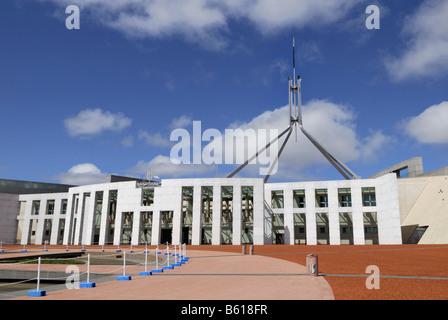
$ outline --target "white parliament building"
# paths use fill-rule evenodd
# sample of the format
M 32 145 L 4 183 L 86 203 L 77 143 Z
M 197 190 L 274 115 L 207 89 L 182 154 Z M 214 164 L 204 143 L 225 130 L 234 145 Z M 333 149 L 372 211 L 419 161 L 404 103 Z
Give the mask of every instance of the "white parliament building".
M 422 158 L 414 158 L 391 167 L 367 179 L 278 183 L 265 183 L 262 178 L 221 178 L 163 179 L 159 182 L 146 181 L 110 175 L 106 183 L 92 185 L 74 186 L 0 179 L 0 241 L 4 243 L 84 245 L 130 244 L 135 245 L 177 244 L 184 243 L 194 245 L 252 244 L 256 245 L 271 244 L 306 245 L 327 244 L 332 245 L 355 244 L 448 243 L 448 216 L 448 168 L 423 173 Z M 401 173 L 407 171 L 406 177 Z
M 0 242 L 7 243 L 34 244 L 92 245 L 149 244 L 154 245 L 166 243 L 200 245 L 250 244 L 259 245 L 269 244 L 306 245 L 326 244 L 331 245 L 399 244 L 406 243 L 433 244 L 448 244 L 448 167 L 424 173 L 422 157 L 413 158 L 392 166 L 366 179 L 361 179 L 320 144 L 303 126 L 301 107 L 301 76 L 296 76 L 294 59 L 294 77 L 289 79 L 289 127 L 226 178 L 164 179 L 159 182 L 148 179 L 143 181 L 125 177 L 111 176 L 102 184 L 75 186 L 0 179 Z M 236 178 L 236 173 L 281 137 L 287 136 L 277 154 L 278 159 L 293 130 L 303 134 L 345 178 L 345 180 L 278 183 L 266 183 L 270 173 L 264 178 Z

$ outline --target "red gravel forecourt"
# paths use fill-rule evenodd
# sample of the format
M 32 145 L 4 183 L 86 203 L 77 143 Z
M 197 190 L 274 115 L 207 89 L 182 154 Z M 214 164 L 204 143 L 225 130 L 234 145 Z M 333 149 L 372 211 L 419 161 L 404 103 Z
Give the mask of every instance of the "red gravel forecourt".
M 330 285 L 336 300 L 448 300 L 448 245 L 343 245 L 339 246 L 321 245 L 301 245 L 297 246 L 283 245 L 265 245 L 261 246 L 254 246 L 254 254 L 267 256 L 294 262 L 306 266 L 306 256 L 312 253 L 318 256 L 318 271 Z M 366 273 L 366 268 L 371 265 L 377 266 L 381 276 L 378 289 L 367 289 L 366 284 L 367 277 L 372 273 Z M 189 246 L 189 249 L 199 248 L 205 250 L 241 252 L 242 246 Z M 431 279 L 423 279 L 428 276 Z M 447 279 L 436 279 L 445 277 Z

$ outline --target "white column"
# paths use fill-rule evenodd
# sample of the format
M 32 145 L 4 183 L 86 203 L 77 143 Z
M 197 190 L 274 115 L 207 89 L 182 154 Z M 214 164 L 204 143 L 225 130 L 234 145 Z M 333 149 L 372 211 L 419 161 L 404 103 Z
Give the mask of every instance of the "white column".
M 233 237 L 232 244 L 235 245 L 240 245 L 241 243 L 242 229 L 241 231 L 242 225 L 242 195 L 241 184 L 234 184 L 233 187 L 233 201 L 232 205 L 233 217 Z
M 306 245 L 317 245 L 317 240 L 316 219 L 316 211 L 315 202 L 316 204 L 315 195 L 315 189 L 308 186 L 305 190 L 306 206 Z
M 174 190 L 176 199 L 172 199 L 174 209 L 173 212 L 172 237 L 172 244 L 179 244 L 181 239 L 182 225 L 182 215 L 183 203 L 182 186 L 180 186 Z
M 253 187 L 253 241 L 254 245 L 263 245 L 264 243 L 264 211 L 264 183 L 262 182 L 260 183 L 256 183 Z
M 271 189 L 267 189 L 265 193 L 265 201 L 263 205 L 264 223 L 265 223 L 264 230 L 264 243 L 268 245 L 272 244 L 273 243 L 272 238 L 273 238 L 272 231 L 272 191 Z M 267 207 L 264 206 L 266 205 Z
M 103 199 L 101 217 L 100 233 L 99 238 L 99 245 L 105 245 L 107 235 L 107 231 L 108 217 L 110 205 L 109 200 L 109 196 L 110 190 L 105 190 L 103 194 Z
M 59 227 L 59 223 L 61 216 L 62 199 L 59 197 L 55 199 L 54 212 L 52 222 L 52 226 L 50 240 L 50 244 L 54 245 L 57 244 L 57 240 L 59 232 L 60 232 Z
M 286 186 L 283 191 L 284 201 L 284 244 L 289 245 L 294 245 L 294 226 L 293 203 L 293 191 L 292 187 Z
M 212 227 L 212 245 L 220 245 L 221 237 L 221 229 L 222 221 L 221 216 L 222 208 L 222 204 L 221 185 L 214 185 L 213 188 L 213 204 Z
M 338 190 L 337 185 L 333 183 L 329 183 L 328 188 L 328 200 L 329 204 L 328 208 L 329 230 L 329 245 L 340 245 L 341 242 L 340 239 L 339 212 Z
M 158 245 L 160 241 L 160 210 L 154 209 L 152 219 L 153 219 L 152 222 L 151 241 L 151 245 Z
M 364 225 L 362 207 L 362 192 L 361 187 L 357 184 L 352 184 L 352 188 L 351 192 L 352 198 L 352 205 L 353 209 L 352 213 L 353 225 L 353 237 L 354 245 L 365 245 Z
M 115 220 L 114 233 L 114 239 L 113 244 L 115 245 L 119 245 L 121 244 L 122 236 L 123 215 L 123 212 L 117 208 L 116 216 Z
M 70 240 L 71 233 L 70 230 L 74 227 L 70 224 L 72 224 L 73 214 L 74 216 L 73 207 L 74 209 L 76 199 L 74 194 L 69 193 L 68 197 L 65 222 L 65 226 L 63 238 L 63 245 L 65 245 L 69 244 Z
M 25 211 L 24 216 L 22 233 L 21 240 L 21 244 L 23 245 L 27 244 L 29 237 L 30 233 L 30 229 L 32 225 L 31 220 L 32 222 L 32 206 L 33 200 L 26 200 Z
M 90 194 L 89 204 L 86 206 L 84 214 L 84 222 L 83 239 L 81 239 L 81 243 L 87 245 L 91 245 L 92 243 L 94 224 L 94 219 L 96 211 L 96 206 L 97 194 L 93 189 Z
M 77 212 L 74 212 L 76 219 L 76 225 L 74 231 L 75 236 L 74 239 L 73 244 L 76 245 L 80 244 L 81 233 L 84 208 L 85 199 L 85 195 L 83 192 L 79 194 Z
M 47 199 L 41 199 L 40 201 L 40 205 L 38 219 L 38 223 L 36 232 L 35 243 L 37 245 L 39 245 L 43 243 L 43 236 L 45 224 L 45 217 L 47 205 Z
M 139 209 L 137 207 L 133 212 L 133 218 L 132 235 L 131 244 L 134 245 L 138 245 L 139 240 L 140 236 L 140 231 L 141 217 L 141 213 Z
M 193 202 L 192 225 L 192 244 L 195 245 L 200 245 L 201 243 L 202 229 L 201 223 L 202 209 L 201 203 L 202 193 L 201 186 L 194 186 L 193 195 Z

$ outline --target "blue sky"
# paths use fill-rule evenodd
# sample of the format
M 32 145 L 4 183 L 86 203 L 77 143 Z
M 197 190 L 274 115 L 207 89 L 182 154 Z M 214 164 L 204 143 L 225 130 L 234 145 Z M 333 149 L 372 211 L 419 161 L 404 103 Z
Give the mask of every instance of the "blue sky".
M 301 75 L 304 127 L 357 174 L 365 178 L 388 166 L 415 156 L 422 156 L 425 172 L 448 165 L 448 5 L 446 1 L 364 0 L 317 1 L 295 0 L 276 1 L 206 0 L 78 0 L 2 0 L 0 6 L 0 178 L 77 184 L 101 182 L 108 173 L 143 177 L 148 167 L 160 178 L 226 176 L 236 165 L 173 165 L 170 161 L 170 150 L 176 142 L 170 141 L 170 133 L 177 127 L 192 131 L 192 121 L 201 121 L 202 129 L 214 128 L 224 133 L 227 128 L 284 129 L 288 126 L 288 76 L 292 76 L 292 37 L 296 40 L 296 72 Z M 278 171 L 269 181 L 287 181 L 343 178 L 302 135 L 290 140 L 280 160 Z M 67 30 L 65 8 L 72 4 L 80 7 L 80 29 Z M 380 29 L 368 30 L 365 25 L 367 6 L 374 4 L 380 8 Z M 256 169 L 248 167 L 243 176 L 261 177 Z

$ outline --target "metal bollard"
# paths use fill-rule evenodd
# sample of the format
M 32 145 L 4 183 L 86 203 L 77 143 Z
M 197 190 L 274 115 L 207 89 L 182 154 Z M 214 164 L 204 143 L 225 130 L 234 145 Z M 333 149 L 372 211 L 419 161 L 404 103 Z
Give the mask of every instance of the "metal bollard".
M 306 267 L 309 274 L 313 276 L 318 276 L 318 256 L 313 254 L 309 254 L 311 255 L 307 255 L 306 260 Z
M 250 246 L 249 255 L 253 255 L 254 253 L 254 246 L 252 245 Z

